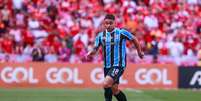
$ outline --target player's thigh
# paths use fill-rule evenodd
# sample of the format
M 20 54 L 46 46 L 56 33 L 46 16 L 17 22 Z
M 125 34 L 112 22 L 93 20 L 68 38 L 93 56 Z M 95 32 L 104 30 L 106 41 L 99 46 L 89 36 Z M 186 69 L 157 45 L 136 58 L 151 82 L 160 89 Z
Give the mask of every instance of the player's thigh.
M 113 78 L 107 75 L 104 80 L 103 87 L 104 85 L 104 88 L 112 87 L 112 86 L 114 82 Z
M 119 84 L 119 80 L 122 75 L 124 71 L 125 70 L 121 67 L 115 67 L 111 68 L 107 74 L 108 75 L 114 80 L 114 84 L 117 83 L 115 84 Z
M 124 70 L 122 69 L 124 68 L 118 67 L 113 67 L 109 68 L 105 68 L 104 71 L 105 76 L 104 85 L 105 88 L 109 87 L 113 87 L 111 86 L 114 85 L 116 82 L 118 84 L 119 83 L 119 79 L 121 75 L 122 75 Z

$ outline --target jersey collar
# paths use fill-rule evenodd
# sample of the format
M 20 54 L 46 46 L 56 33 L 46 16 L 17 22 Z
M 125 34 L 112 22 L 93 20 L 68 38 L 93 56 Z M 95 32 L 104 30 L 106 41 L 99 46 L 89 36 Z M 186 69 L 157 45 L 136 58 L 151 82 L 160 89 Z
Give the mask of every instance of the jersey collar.
M 115 32 L 117 28 L 113 28 L 115 29 L 111 32 L 109 33 L 111 33 Z M 108 33 L 107 29 L 106 28 L 106 33 Z

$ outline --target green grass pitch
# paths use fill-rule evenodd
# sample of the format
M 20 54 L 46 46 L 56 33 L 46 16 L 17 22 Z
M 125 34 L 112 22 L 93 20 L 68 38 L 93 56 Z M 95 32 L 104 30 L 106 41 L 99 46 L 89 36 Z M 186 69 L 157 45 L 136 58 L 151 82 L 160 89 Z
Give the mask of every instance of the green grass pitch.
M 103 90 L 99 89 L 94 90 L 84 89 L 0 89 L 0 101 L 104 101 L 103 96 Z M 132 90 L 126 89 L 128 90 L 124 90 L 128 98 L 128 101 L 201 101 L 201 91 L 185 90 Z M 113 96 L 113 101 L 117 101 L 116 100 Z

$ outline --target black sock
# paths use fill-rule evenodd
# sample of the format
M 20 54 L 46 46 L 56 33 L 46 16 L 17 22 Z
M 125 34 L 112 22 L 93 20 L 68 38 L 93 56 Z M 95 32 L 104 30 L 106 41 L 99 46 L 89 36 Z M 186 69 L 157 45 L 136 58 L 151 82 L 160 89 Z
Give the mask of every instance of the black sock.
M 114 95 L 118 101 L 127 101 L 126 95 L 125 95 L 121 90 L 118 94 Z
M 112 101 L 112 91 L 111 87 L 107 88 L 104 88 L 105 92 L 104 90 L 105 101 Z

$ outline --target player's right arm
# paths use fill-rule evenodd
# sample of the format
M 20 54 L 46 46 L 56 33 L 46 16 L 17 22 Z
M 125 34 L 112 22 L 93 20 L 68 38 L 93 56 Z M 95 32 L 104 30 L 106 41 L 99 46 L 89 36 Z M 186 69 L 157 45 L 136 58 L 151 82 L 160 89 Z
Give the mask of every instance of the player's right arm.
M 94 55 L 95 53 L 96 55 L 96 51 L 97 52 L 100 45 L 101 45 L 101 41 L 100 32 L 97 37 L 96 35 L 94 46 L 92 49 L 93 50 L 90 50 L 87 54 L 87 58 L 88 58 Z

